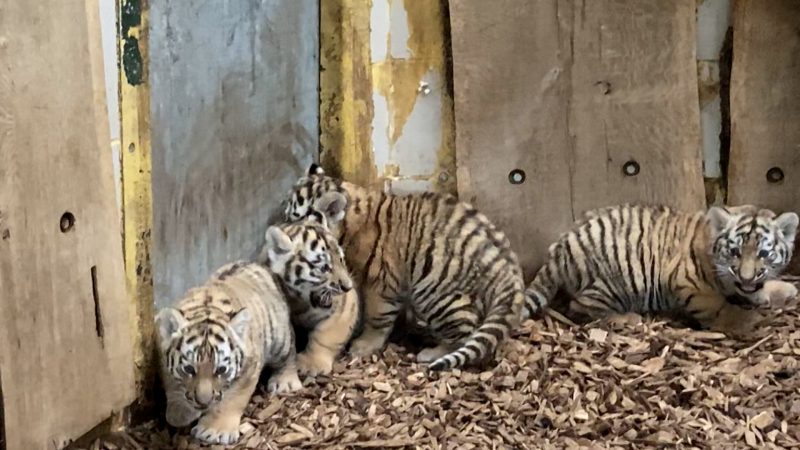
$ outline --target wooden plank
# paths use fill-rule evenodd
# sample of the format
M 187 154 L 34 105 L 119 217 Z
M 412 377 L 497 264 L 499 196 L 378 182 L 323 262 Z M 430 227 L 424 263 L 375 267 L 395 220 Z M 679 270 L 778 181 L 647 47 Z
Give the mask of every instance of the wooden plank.
M 220 8 L 201 2 L 150 2 L 150 59 L 153 215 L 153 247 L 152 258 L 154 290 L 157 307 L 169 304 L 189 287 L 203 281 L 213 269 L 233 259 L 255 257 L 269 220 L 280 216 L 280 202 L 299 175 L 305 171 L 318 152 L 319 5 L 317 0 L 264 0 L 253 2 L 231 2 Z
M 734 5 L 734 54 L 731 78 L 731 146 L 728 185 L 728 202 L 732 204 L 752 203 L 779 211 L 791 210 L 800 212 L 800 159 L 798 155 L 800 148 L 800 48 L 800 3 L 794 0 L 776 0 L 768 2 L 739 0 Z M 781 169 L 784 178 L 777 182 L 770 182 L 766 174 L 773 168 Z M 800 272 L 800 258 L 795 258 L 792 271 Z
M 0 0 L 0 176 L 0 360 L 6 445 L 9 450 L 55 449 L 86 432 L 134 399 L 129 306 L 125 300 L 121 242 L 110 153 L 97 0 L 43 0 L 35 4 Z
M 134 345 L 135 376 L 139 398 L 149 389 L 156 388 L 157 363 L 154 350 L 154 307 L 152 273 L 150 256 L 152 244 L 152 215 L 150 119 L 150 86 L 146 70 L 148 15 L 147 4 L 137 0 L 118 0 L 117 9 L 119 13 L 119 53 L 122 57 L 119 74 L 120 130 L 121 145 L 122 195 L 124 254 L 127 295 L 134 312 L 131 316 Z
M 580 214 L 590 208 L 626 202 L 664 203 L 689 210 L 704 206 L 695 51 L 695 1 L 643 0 L 637 2 L 560 0 L 501 0 L 488 7 L 480 1 L 451 0 L 458 182 L 462 198 L 475 203 L 507 231 L 529 277 L 540 266 L 549 244 Z M 636 160 L 641 171 L 635 176 L 623 175 L 624 164 Z M 525 172 L 525 182 L 512 185 L 509 174 L 517 168 Z

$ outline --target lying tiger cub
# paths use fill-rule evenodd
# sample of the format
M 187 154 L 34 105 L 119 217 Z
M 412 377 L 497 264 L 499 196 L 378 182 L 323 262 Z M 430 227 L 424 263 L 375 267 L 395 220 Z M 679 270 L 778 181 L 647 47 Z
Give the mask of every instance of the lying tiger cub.
M 217 270 L 204 285 L 191 289 L 175 306 L 163 309 L 156 318 L 161 361 L 162 379 L 167 397 L 166 422 L 177 427 L 187 426 L 199 417 L 199 423 L 191 430 L 194 437 L 210 444 L 232 444 L 238 440 L 241 417 L 254 391 L 262 369 L 266 366 L 274 369 L 267 388 L 273 392 L 293 391 L 302 388 L 296 369 L 294 337 L 287 304 L 271 273 L 257 264 L 240 261 L 226 265 Z
M 688 213 L 657 206 L 622 205 L 591 211 L 569 231 L 565 233 L 550 247 L 548 260 L 527 289 L 528 299 L 524 317 L 528 317 L 545 307 L 559 290 L 574 298 L 570 306 L 573 312 L 592 318 L 599 318 L 608 314 L 629 312 L 648 313 L 671 312 L 686 316 L 699 325 L 734 334 L 753 324 L 757 315 L 729 302 L 736 296 L 746 305 L 756 306 L 795 297 L 798 291 L 792 284 L 776 279 L 791 261 L 799 216 L 791 211 L 778 215 L 771 211 L 753 206 L 713 207 L 706 211 Z

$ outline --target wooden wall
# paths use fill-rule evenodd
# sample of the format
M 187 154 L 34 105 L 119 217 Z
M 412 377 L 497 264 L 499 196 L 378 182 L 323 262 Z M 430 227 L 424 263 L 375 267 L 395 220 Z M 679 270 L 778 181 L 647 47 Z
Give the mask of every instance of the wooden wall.
M 7 450 L 57 449 L 83 434 L 134 399 L 130 311 L 125 297 L 121 242 L 110 151 L 97 0 L 42 0 L 36 3 L 0 0 L 0 385 L 0 399 Z
M 150 2 L 150 59 L 152 159 L 153 231 L 152 264 L 156 306 L 169 305 L 189 287 L 205 280 L 212 270 L 232 259 L 253 257 L 262 240 L 267 221 L 278 215 L 279 201 L 315 157 L 318 149 L 318 79 L 319 75 L 318 40 L 318 0 L 260 0 L 219 4 L 204 2 Z
M 695 49 L 695 0 L 641 0 L 636 2 L 559 0 L 497 0 L 492 8 L 471 0 L 450 0 L 451 9 L 458 185 L 462 199 L 475 203 L 507 231 L 529 278 L 540 265 L 551 242 L 587 209 L 625 202 L 658 202 L 692 210 L 704 206 Z M 523 176 L 525 180 L 515 185 L 510 179 Z

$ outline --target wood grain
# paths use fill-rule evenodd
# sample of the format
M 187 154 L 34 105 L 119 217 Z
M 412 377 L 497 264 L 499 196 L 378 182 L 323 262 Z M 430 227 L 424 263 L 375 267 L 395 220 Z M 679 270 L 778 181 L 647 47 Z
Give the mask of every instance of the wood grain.
M 44 0 L 35 4 L 2 0 L 0 4 L 0 361 L 6 445 L 9 450 L 54 449 L 83 434 L 134 399 L 129 306 L 125 296 L 119 216 L 116 205 L 106 110 L 97 0 Z M 66 218 L 68 211 L 75 218 L 72 228 Z
M 732 204 L 754 203 L 780 212 L 788 210 L 800 212 L 800 103 L 800 8 L 800 2 L 792 0 L 775 0 L 768 2 L 753 0 L 739 0 L 734 5 L 734 54 L 731 81 L 731 150 L 728 174 L 728 202 Z M 782 181 L 775 183 L 768 182 L 767 173 L 772 168 L 779 168 L 785 174 Z M 800 260 L 795 258 L 792 271 L 800 273 Z
M 663 203 L 686 209 L 697 209 L 704 205 L 695 51 L 695 2 L 666 0 L 618 1 L 541 0 L 499 0 L 490 9 L 478 1 L 450 0 L 451 10 L 459 191 L 463 199 L 473 202 L 507 231 L 529 277 L 540 267 L 549 244 L 581 213 L 591 208 L 626 202 Z M 527 180 L 517 185 L 509 183 L 509 174 L 514 168 L 524 170 Z M 630 160 L 638 162 L 641 171 L 635 176 L 625 176 L 621 168 Z
M 266 0 L 255 2 L 233 2 L 221 9 L 199 2 L 150 2 L 150 49 L 153 217 L 153 239 L 152 260 L 155 303 L 159 308 L 172 303 L 190 287 L 204 281 L 214 269 L 235 259 L 255 257 L 269 221 L 280 218 L 280 202 L 318 153 L 319 62 L 318 49 L 318 0 Z

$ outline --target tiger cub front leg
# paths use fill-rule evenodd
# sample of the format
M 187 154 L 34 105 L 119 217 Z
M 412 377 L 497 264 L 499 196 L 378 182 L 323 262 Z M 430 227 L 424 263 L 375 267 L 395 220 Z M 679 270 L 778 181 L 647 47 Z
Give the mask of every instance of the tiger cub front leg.
M 334 361 L 351 338 L 357 322 L 359 313 L 359 298 L 354 288 L 333 301 L 338 306 L 331 316 L 319 323 L 309 335 L 308 343 L 305 350 L 297 355 L 297 363 L 300 373 L 307 374 L 314 376 L 318 374 L 329 374 L 332 370 Z
M 349 352 L 354 356 L 361 357 L 370 355 L 381 350 L 386 342 L 396 321 L 400 309 L 396 299 L 393 295 L 386 293 L 384 287 L 376 281 L 367 284 L 364 288 L 363 293 L 365 301 L 365 318 L 364 329 L 360 336 L 353 341 Z
M 192 430 L 192 436 L 207 443 L 228 445 L 233 444 L 239 440 L 240 434 L 239 429 L 243 413 L 255 390 L 259 375 L 256 373 L 241 381 L 240 386 L 232 386 L 224 395 L 221 401 L 206 412 L 200 419 L 198 423 Z
M 770 280 L 765 282 L 763 287 L 756 294 L 755 303 L 762 305 L 767 305 L 778 308 L 786 306 L 788 302 L 796 298 L 798 294 L 798 289 L 794 284 L 779 280 Z
M 298 375 L 296 354 L 293 347 L 291 351 L 283 362 L 270 364 L 270 367 L 273 371 L 267 385 L 269 392 L 276 393 L 290 392 L 298 390 L 303 387 Z
M 740 336 L 750 332 L 760 317 L 755 311 L 750 311 L 728 303 L 723 295 L 715 292 L 690 295 L 686 303 L 686 312 L 699 323 L 702 327 L 721 332 L 731 336 Z

